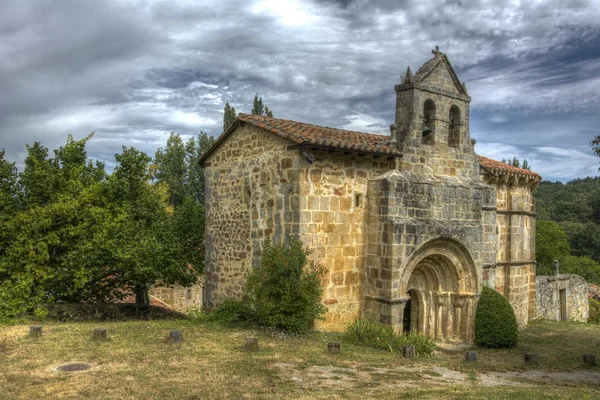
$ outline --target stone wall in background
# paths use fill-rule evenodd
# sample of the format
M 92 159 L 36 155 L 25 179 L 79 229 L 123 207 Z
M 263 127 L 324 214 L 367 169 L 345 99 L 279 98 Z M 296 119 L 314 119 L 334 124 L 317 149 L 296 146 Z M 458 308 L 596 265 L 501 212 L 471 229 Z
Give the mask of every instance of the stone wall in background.
M 537 318 L 553 320 L 562 320 L 586 322 L 589 316 L 589 303 L 588 284 L 583 277 L 578 275 L 564 274 L 556 276 L 538 276 L 536 279 L 536 296 Z

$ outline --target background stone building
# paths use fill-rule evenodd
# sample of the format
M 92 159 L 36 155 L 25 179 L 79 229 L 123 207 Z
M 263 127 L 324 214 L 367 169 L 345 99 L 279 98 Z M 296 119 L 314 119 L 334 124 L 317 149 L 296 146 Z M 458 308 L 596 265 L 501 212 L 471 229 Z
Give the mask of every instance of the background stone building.
M 469 131 L 469 108 L 471 99 L 464 84 L 460 82 L 446 56 L 435 49 L 433 57 L 414 74 L 408 68 L 402 83 L 396 86 L 396 119 L 387 136 L 347 131 L 273 118 L 242 114 L 203 157 L 206 176 L 206 271 L 205 306 L 210 309 L 226 298 L 240 298 L 248 271 L 259 264 L 265 238 L 279 243 L 294 235 L 313 251 L 312 258 L 326 267 L 327 273 L 322 282 L 327 313 L 318 326 L 322 329 L 339 329 L 359 316 L 392 325 L 397 330 L 416 329 L 444 340 L 472 340 L 476 302 L 483 284 L 495 288 L 511 302 L 522 325 L 535 316 L 535 214 L 532 192 L 541 179 L 537 174 L 476 155 Z

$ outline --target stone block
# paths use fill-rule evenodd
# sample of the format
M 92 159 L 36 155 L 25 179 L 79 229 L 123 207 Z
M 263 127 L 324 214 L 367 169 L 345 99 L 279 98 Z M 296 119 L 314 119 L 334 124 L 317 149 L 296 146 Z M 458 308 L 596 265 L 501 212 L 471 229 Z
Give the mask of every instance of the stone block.
M 33 337 L 38 337 L 42 336 L 43 331 L 43 327 L 38 325 L 36 326 L 30 326 L 30 336 Z

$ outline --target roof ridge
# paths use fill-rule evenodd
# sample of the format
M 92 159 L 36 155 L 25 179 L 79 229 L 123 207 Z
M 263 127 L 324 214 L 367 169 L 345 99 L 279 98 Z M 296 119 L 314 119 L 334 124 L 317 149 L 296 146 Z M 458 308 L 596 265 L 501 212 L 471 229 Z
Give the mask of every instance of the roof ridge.
M 354 133 L 364 135 L 386 138 L 390 138 L 390 135 L 384 135 L 365 132 L 349 130 L 321 125 L 312 124 L 298 121 L 280 118 L 265 116 L 260 116 L 251 114 L 243 113 L 239 113 L 238 116 L 246 116 L 252 118 L 260 118 L 271 119 L 281 121 L 290 122 L 296 124 L 300 124 L 308 126 L 312 126 L 318 128 L 322 128 L 334 130 L 342 132 Z

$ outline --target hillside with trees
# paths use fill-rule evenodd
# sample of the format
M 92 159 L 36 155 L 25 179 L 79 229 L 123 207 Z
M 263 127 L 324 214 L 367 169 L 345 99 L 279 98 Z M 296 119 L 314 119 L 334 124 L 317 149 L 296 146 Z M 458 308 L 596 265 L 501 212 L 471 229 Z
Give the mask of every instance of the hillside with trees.
M 552 261 L 556 259 L 560 262 L 562 273 L 575 273 L 583 276 L 591 283 L 600 284 L 600 177 L 590 177 L 582 179 L 576 179 L 566 183 L 542 181 L 535 193 L 536 205 L 538 215 L 537 220 L 536 240 L 537 270 L 538 275 L 544 275 L 553 274 Z

